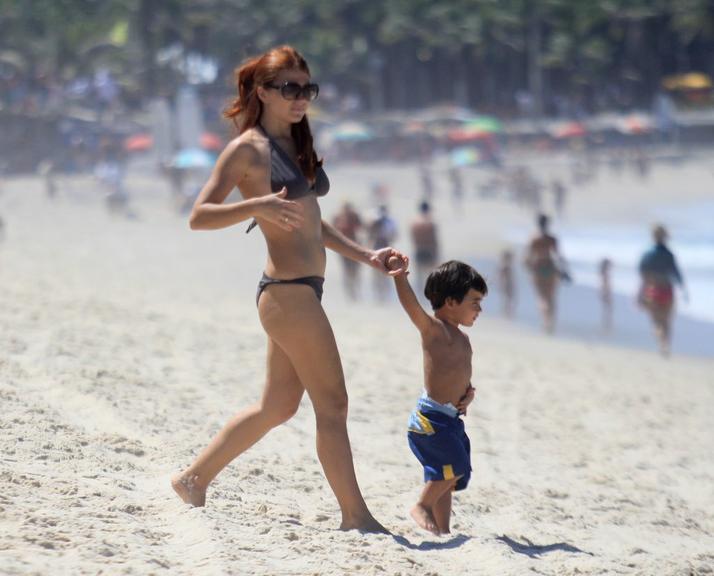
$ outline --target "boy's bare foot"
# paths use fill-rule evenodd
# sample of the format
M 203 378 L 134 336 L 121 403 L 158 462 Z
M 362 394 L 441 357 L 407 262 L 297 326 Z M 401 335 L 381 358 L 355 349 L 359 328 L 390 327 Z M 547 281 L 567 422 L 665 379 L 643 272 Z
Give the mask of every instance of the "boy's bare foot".
M 352 530 L 358 530 L 364 533 L 373 533 L 392 534 L 375 519 L 371 515 L 367 518 L 362 520 L 348 521 L 344 519 L 339 529 L 345 531 Z
M 412 517 L 420 527 L 436 535 L 441 534 L 431 512 L 421 505 L 417 504 L 409 511 Z
M 171 478 L 171 484 L 173 489 L 184 502 L 190 504 L 195 507 L 201 507 L 205 506 L 206 494 L 206 489 L 197 485 L 195 481 L 197 476 L 185 476 L 182 474 L 177 474 Z

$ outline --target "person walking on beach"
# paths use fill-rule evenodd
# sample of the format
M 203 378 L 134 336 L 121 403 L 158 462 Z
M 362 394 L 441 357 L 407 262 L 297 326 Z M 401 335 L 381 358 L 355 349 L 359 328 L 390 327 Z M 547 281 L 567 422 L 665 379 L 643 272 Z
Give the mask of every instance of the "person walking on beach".
M 638 295 L 638 303 L 649 313 L 659 345 L 660 353 L 664 356 L 669 356 L 671 349 L 671 324 L 674 308 L 674 295 L 673 284 L 678 284 L 681 288 L 684 299 L 688 301 L 688 295 L 683 278 L 674 255 L 667 246 L 668 233 L 664 225 L 658 224 L 653 227 L 652 233 L 655 245 L 643 254 L 639 264 L 641 283 Z
M 373 250 L 377 251 L 389 246 L 396 240 L 398 233 L 397 224 L 390 214 L 387 205 L 381 205 L 378 209 L 378 213 L 375 219 L 369 224 L 368 231 L 369 240 Z M 374 277 L 374 288 L 376 299 L 381 302 L 385 300 L 387 296 L 388 284 L 384 275 L 380 273 L 376 273 Z
M 505 317 L 512 318 L 515 310 L 515 282 L 513 266 L 513 252 L 510 250 L 504 250 L 501 255 L 498 271 L 499 285 L 501 293 L 502 305 L 502 310 Z
M 531 275 L 532 281 L 538 298 L 544 329 L 547 333 L 553 333 L 555 328 L 557 288 L 561 278 L 569 281 L 569 277 L 565 271 L 565 262 L 558 250 L 557 238 L 549 233 L 549 219 L 545 214 L 540 214 L 537 220 L 539 231 L 529 242 L 526 253 L 525 264 Z
M 422 198 L 427 201 L 430 201 L 434 195 L 434 187 L 433 180 L 430 168 L 427 162 L 431 162 L 430 157 L 425 157 L 423 162 L 420 164 L 419 169 L 422 192 Z
M 462 175 L 459 166 L 451 165 L 448 171 L 448 175 L 451 183 L 451 193 L 452 203 L 457 213 L 461 209 L 464 192 Z
M 551 191 L 553 198 L 553 206 L 558 217 L 562 217 L 564 213 L 567 190 L 561 179 L 554 179 L 551 184 Z
M 333 220 L 333 225 L 340 233 L 353 242 L 357 242 L 357 235 L 362 227 L 362 222 L 359 215 L 350 202 L 345 202 Z M 359 296 L 359 263 L 351 258 L 345 256 L 341 256 L 343 267 L 343 277 L 345 290 L 350 300 L 357 300 Z
M 612 266 L 612 261 L 608 258 L 603 258 L 599 265 L 600 287 L 600 298 L 602 306 L 602 329 L 605 334 L 609 334 L 612 330 L 613 316 L 613 299 L 610 274 Z
M 481 303 L 487 292 L 486 282 L 477 271 L 462 262 L 450 261 L 441 265 L 428 276 L 424 292 L 434 311 L 433 315 L 428 314 L 419 303 L 407 279 L 408 260 L 389 259 L 390 268 L 399 272 L 394 279 L 399 300 L 409 317 L 421 334 L 425 378 L 424 391 L 409 419 L 408 438 L 410 448 L 423 467 L 425 484 L 416 505 L 411 509 L 411 515 L 420 527 L 435 534 L 449 534 L 452 502 L 452 492 L 465 489 L 471 476 L 470 443 L 462 418 L 476 393 L 471 383 L 472 369 L 472 350 L 468 336 L 459 328 L 473 326 L 481 311 Z
M 417 279 L 417 285 L 421 286 L 425 280 L 426 276 L 437 263 L 439 255 L 439 248 L 437 230 L 436 225 L 431 216 L 431 205 L 426 201 L 422 201 L 419 206 L 419 214 L 412 223 L 410 229 L 416 265 Z
M 373 251 L 351 241 L 322 219 L 318 199 L 329 191 L 329 182 L 316 153 L 306 113 L 309 103 L 317 97 L 320 89 L 311 79 L 307 62 L 293 47 L 280 46 L 247 61 L 236 70 L 238 97 L 223 115 L 234 120 L 240 135 L 226 146 L 195 203 L 190 219 L 191 229 L 210 230 L 228 227 L 253 218 L 249 230 L 258 225 L 267 241 L 268 256 L 264 274 L 259 282 L 256 299 L 260 321 L 267 335 L 267 375 L 261 400 L 237 413 L 213 439 L 190 466 L 172 478 L 172 486 L 184 502 L 203 507 L 209 484 L 223 468 L 263 437 L 272 428 L 288 420 L 295 413 L 306 390 L 311 400 L 317 425 L 317 455 L 342 513 L 341 530 L 357 529 L 369 532 L 385 532 L 384 528 L 371 514 L 358 487 L 346 425 L 348 401 L 342 366 L 332 329 L 321 304 L 327 248 L 388 274 L 385 263 L 390 256 L 404 257 L 390 246 Z M 237 184 L 243 200 L 226 204 L 226 198 Z

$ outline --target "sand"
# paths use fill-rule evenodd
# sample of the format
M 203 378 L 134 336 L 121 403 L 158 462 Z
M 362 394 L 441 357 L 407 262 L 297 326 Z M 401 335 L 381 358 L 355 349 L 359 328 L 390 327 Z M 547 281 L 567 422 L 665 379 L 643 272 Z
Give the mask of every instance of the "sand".
M 475 402 L 465 421 L 473 446 L 474 474 L 469 488 L 455 497 L 452 535 L 435 537 L 419 529 L 407 514 L 421 488 L 421 472 L 405 441 L 406 420 L 421 390 L 421 359 L 417 334 L 397 305 L 372 303 L 344 304 L 338 259 L 329 259 L 325 304 L 341 351 L 350 399 L 349 425 L 358 477 L 368 505 L 393 536 L 339 532 L 339 512 L 316 459 L 314 419 L 308 399 L 290 422 L 274 431 L 219 475 L 202 510 L 187 507 L 170 491 L 169 476 L 188 463 L 232 413 L 259 398 L 264 376 L 265 340 L 254 306 L 254 289 L 266 255 L 260 233 L 243 234 L 244 227 L 212 233 L 193 233 L 171 207 L 165 185 L 147 173 L 130 178 L 138 219 L 111 217 L 104 209 L 99 186 L 88 177 L 65 181 L 55 202 L 45 199 L 41 181 L 33 178 L 6 179 L 0 201 L 7 236 L 0 246 L 0 479 L 0 574 L 78 574 L 443 575 L 604 574 L 681 575 L 714 573 L 714 418 L 714 360 L 683 357 L 662 360 L 654 353 L 538 335 L 487 313 L 469 333 L 474 347 Z M 447 205 L 440 207 L 446 253 L 458 258 L 475 247 L 482 256 L 493 257 L 504 243 L 498 232 L 503 225 L 530 225 L 530 217 L 507 205 L 468 198 L 466 219 Z M 401 224 L 410 218 L 418 184 L 416 171 L 398 167 L 348 167 L 332 170 L 333 188 L 322 207 L 329 216 L 344 197 L 367 206 L 369 182 L 379 177 L 394 183 L 393 204 Z M 641 193 L 627 197 L 602 179 L 597 193 L 629 214 L 636 214 Z M 594 193 L 572 203 L 572 218 L 587 217 L 597 204 Z M 667 184 L 683 176 L 663 167 L 653 191 L 667 201 Z M 703 167 L 682 167 L 694 178 Z

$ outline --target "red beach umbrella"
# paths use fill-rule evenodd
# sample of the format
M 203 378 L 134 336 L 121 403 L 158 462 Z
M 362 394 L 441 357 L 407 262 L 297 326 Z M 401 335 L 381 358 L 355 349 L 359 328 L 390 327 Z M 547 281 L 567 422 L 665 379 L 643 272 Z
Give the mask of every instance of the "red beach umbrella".
M 553 138 L 562 139 L 580 137 L 584 136 L 587 132 L 585 127 L 580 122 L 568 122 L 557 126 L 553 129 L 552 134 Z
M 206 149 L 204 150 L 219 151 L 223 149 L 224 143 L 220 136 L 214 133 L 210 132 L 205 132 L 201 135 L 200 142 L 201 148 Z
M 127 138 L 124 142 L 124 147 L 126 151 L 132 152 L 141 151 L 145 151 L 149 149 L 153 146 L 153 138 L 148 134 L 137 134 Z

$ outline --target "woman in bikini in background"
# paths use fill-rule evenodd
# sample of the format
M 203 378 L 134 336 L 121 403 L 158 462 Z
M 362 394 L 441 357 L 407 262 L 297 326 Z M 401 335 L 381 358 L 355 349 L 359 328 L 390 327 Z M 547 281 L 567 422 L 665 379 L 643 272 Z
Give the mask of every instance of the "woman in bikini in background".
M 264 274 L 259 284 L 257 302 L 260 320 L 268 338 L 268 363 L 266 379 L 261 401 L 235 414 L 190 466 L 172 479 L 173 488 L 184 501 L 195 506 L 204 506 L 207 486 L 222 469 L 271 430 L 294 415 L 306 390 L 310 398 L 316 415 L 318 457 L 342 512 L 342 530 L 386 531 L 372 516 L 364 501 L 357 482 L 346 425 L 348 401 L 341 362 L 332 329 L 320 302 L 326 261 L 326 248 L 388 274 L 385 262 L 392 256 L 405 257 L 390 247 L 372 251 L 348 239 L 323 220 L 317 199 L 328 192 L 329 183 L 315 152 L 306 114 L 310 101 L 318 96 L 319 87 L 311 81 L 307 62 L 295 49 L 282 45 L 244 63 L 236 71 L 238 97 L 224 115 L 236 123 L 240 136 L 229 143 L 218 159 L 214 171 L 195 202 L 190 221 L 192 229 L 210 230 L 227 227 L 251 219 L 259 226 L 267 242 L 268 256 Z M 244 200 L 225 205 L 224 200 L 236 185 Z
M 674 296 L 673 283 L 680 284 L 685 302 L 688 298 L 683 278 L 673 254 L 666 245 L 668 234 L 664 226 L 655 225 L 652 232 L 655 245 L 642 256 L 639 266 L 641 285 L 638 295 L 638 301 L 643 308 L 647 310 L 651 318 L 659 344 L 660 352 L 663 356 L 669 355 L 671 344 L 671 323 L 674 307 Z
M 557 289 L 561 279 L 569 280 L 569 276 L 565 270 L 565 262 L 559 252 L 557 239 L 549 233 L 549 218 L 541 213 L 538 218 L 539 233 L 531 240 L 527 248 L 525 262 L 526 267 L 530 272 L 533 284 L 537 293 L 544 328 L 547 333 L 551 333 L 555 330 L 556 302 Z

